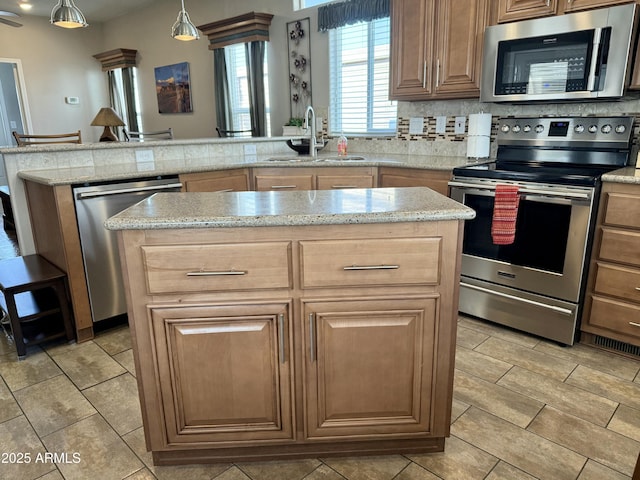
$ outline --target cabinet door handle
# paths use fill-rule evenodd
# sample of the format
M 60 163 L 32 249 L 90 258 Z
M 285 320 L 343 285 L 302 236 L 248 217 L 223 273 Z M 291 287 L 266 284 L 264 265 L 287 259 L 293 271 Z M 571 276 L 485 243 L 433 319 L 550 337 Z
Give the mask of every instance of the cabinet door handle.
M 356 185 L 333 185 L 332 184 L 331 189 L 351 189 L 360 188 Z
M 269 188 L 274 189 L 292 189 L 296 188 L 296 185 L 273 185 Z
M 278 320 L 279 324 L 279 344 L 280 362 L 284 364 L 286 361 L 285 343 L 284 328 L 284 314 L 279 314 Z
M 635 287 L 635 289 L 636 291 L 640 291 L 640 287 Z
M 440 68 L 440 61 L 441 60 L 437 59 L 436 64 L 436 88 L 440 87 L 439 86 Z
M 313 313 L 309 313 L 309 336 L 310 360 L 312 363 L 316 361 L 315 340 L 315 317 Z
M 231 188 L 226 189 L 217 190 L 214 192 L 219 193 L 230 192 L 235 191 Z
M 347 266 L 343 267 L 343 270 L 388 270 L 397 269 L 401 268 L 397 265 L 386 265 L 383 264 L 379 265 L 355 265 Z
M 423 89 L 426 89 L 427 75 L 427 62 L 425 59 L 423 62 L 423 86 L 422 84 Z
M 629 325 L 636 327 L 640 327 L 640 323 L 634 322 L 629 322 Z
M 237 275 L 246 275 L 249 271 L 228 270 L 230 271 L 208 271 L 200 270 L 202 271 L 187 272 L 186 276 L 216 276 Z

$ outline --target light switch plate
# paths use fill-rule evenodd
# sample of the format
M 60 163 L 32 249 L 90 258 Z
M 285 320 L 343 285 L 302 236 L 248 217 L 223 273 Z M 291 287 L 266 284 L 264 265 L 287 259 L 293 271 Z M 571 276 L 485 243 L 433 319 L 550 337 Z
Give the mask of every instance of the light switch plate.
M 436 126 L 435 130 L 437 134 L 445 134 L 446 126 L 446 116 L 437 116 L 436 119 Z
M 454 133 L 457 134 L 464 134 L 465 132 L 466 117 L 464 116 L 456 116 L 455 119 Z

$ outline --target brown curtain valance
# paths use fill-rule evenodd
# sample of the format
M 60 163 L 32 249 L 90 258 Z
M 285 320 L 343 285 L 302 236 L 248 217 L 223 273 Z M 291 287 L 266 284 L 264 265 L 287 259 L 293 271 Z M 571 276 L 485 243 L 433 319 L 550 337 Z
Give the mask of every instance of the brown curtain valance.
M 250 42 L 255 41 L 269 41 L 269 28 L 273 14 L 251 12 L 246 14 L 196 27 L 208 37 L 210 43 L 208 48 L 211 50 L 233 44 Z
M 102 71 L 107 71 L 116 69 L 136 66 L 136 62 L 137 50 L 125 49 L 120 48 L 97 54 L 92 56 L 102 63 Z

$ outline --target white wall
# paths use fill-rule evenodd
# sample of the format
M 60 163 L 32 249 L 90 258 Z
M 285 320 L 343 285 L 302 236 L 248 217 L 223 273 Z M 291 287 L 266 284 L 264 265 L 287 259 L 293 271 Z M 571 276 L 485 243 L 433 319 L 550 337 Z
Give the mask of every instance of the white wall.
M 97 141 L 101 130 L 97 127 L 91 127 L 90 123 L 100 107 L 108 104 L 106 79 L 100 70 L 100 64 L 91 56 L 101 51 L 102 29 L 100 25 L 92 26 L 86 29 L 67 30 L 51 26 L 47 17 L 22 16 L 20 20 L 24 27 L 16 28 L 0 25 L 0 57 L 21 59 L 25 78 L 26 94 L 28 100 L 34 133 L 58 133 L 75 131 L 81 129 L 84 141 Z M 81 100 L 79 105 L 67 105 L 64 101 L 65 96 L 77 96 Z

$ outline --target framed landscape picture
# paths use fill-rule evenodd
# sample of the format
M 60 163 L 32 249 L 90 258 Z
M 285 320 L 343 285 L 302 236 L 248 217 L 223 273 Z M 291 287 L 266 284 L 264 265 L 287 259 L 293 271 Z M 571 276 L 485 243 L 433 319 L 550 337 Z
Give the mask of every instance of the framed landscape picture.
M 159 113 L 189 113 L 193 111 L 191 99 L 189 68 L 188 62 L 186 62 L 159 67 L 155 67 L 155 81 Z

